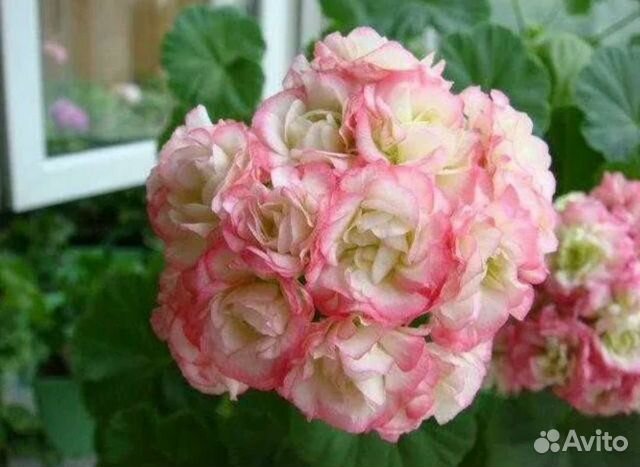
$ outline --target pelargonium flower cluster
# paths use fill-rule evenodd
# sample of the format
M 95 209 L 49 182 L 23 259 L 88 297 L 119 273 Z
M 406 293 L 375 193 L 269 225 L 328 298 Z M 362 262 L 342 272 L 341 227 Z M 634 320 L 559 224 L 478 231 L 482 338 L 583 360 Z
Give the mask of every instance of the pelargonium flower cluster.
M 511 107 L 506 96 L 496 91 L 486 95 L 476 86 L 456 95 L 442 75 L 444 63 L 433 64 L 433 56 L 420 61 L 398 43 L 383 38 L 370 28 L 358 28 L 345 37 L 335 32 L 316 45 L 312 61 L 298 56 L 285 79 L 283 91 L 263 101 L 250 126 L 228 120 L 212 124 L 203 107 L 192 110 L 164 147 L 148 182 L 148 210 L 153 227 L 166 246 L 167 265 L 152 323 L 158 336 L 165 340 L 188 382 L 205 393 L 238 395 L 249 388 L 277 391 L 311 419 L 320 419 L 350 433 L 375 431 L 391 442 L 431 417 L 444 424 L 472 401 L 486 373 L 493 336 L 510 315 L 523 319 L 533 300 L 533 286 L 546 278 L 545 255 L 556 248 L 555 219 L 551 201 L 555 186 L 546 145 L 532 134 L 532 120 Z
M 552 274 L 540 288 L 536 306 L 524 322 L 506 324 L 497 339 L 495 349 L 495 380 L 500 388 L 508 393 L 516 393 L 524 389 L 535 391 L 550 388 L 577 409 L 588 414 L 609 415 L 640 411 L 640 182 L 628 181 L 620 174 L 605 174 L 602 183 L 589 194 L 575 193 L 560 198 L 556 203 L 560 219 L 557 233 L 559 240 L 559 250 L 548 258 Z

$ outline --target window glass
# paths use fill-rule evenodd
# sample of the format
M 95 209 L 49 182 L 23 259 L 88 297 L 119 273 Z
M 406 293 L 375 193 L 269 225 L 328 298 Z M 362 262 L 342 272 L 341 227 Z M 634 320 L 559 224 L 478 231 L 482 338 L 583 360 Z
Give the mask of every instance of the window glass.
M 40 0 L 40 8 L 47 145 L 48 155 L 55 155 L 156 137 L 162 130 L 171 108 L 171 101 L 160 65 L 160 49 L 163 36 L 170 27 L 181 9 L 195 4 L 234 5 L 251 11 L 255 10 L 253 2 L 246 0 L 227 1 L 179 0 Z

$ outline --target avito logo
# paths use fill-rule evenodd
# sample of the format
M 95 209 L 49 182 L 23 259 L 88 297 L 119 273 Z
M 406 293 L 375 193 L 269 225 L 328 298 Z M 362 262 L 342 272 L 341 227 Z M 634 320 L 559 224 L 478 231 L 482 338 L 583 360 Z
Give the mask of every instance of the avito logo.
M 560 439 L 560 432 L 554 428 L 549 430 L 540 432 L 540 437 L 536 439 L 533 446 L 535 451 L 541 454 L 546 453 L 550 451 L 554 453 L 561 451 L 564 452 L 570 449 L 587 452 L 592 451 L 621 452 L 626 450 L 629 444 L 627 438 L 623 436 L 614 436 L 597 428 L 594 435 L 588 436 L 578 435 L 575 430 L 571 429 L 562 443 Z

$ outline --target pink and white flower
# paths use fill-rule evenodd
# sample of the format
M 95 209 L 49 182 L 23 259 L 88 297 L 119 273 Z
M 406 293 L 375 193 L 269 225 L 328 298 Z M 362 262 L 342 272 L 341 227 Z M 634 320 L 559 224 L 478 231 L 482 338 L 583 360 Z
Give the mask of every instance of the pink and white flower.
M 193 291 L 187 313 L 196 319 L 195 326 L 202 329 L 201 346 L 223 375 L 257 388 L 266 390 L 278 387 L 288 368 L 291 358 L 301 343 L 313 317 L 313 305 L 307 293 L 297 282 L 273 276 L 260 275 L 250 268 L 220 240 L 202 257 L 195 267 L 185 273 L 185 281 Z
M 578 410 L 588 414 L 607 415 L 640 411 L 640 267 L 634 243 L 635 207 L 626 204 L 633 190 L 626 194 L 620 192 L 626 181 L 618 176 L 605 175 L 603 183 L 590 194 L 572 193 L 556 201 L 559 220 L 558 230 L 559 250 L 548 258 L 551 274 L 539 288 L 536 308 L 524 322 L 507 324 L 497 337 L 493 373 L 499 388 L 508 393 L 514 393 L 524 389 L 537 391 L 548 387 Z
M 342 126 L 347 104 L 352 87 L 348 82 L 334 74 L 323 74 L 310 71 L 301 75 L 299 80 L 300 85 L 283 91 L 265 100 L 254 116 L 252 127 L 260 140 L 268 150 L 268 157 L 272 166 L 319 161 L 328 161 L 343 170 L 350 165 L 351 153 L 351 137 Z
M 416 390 L 432 369 L 424 338 L 407 329 L 389 329 L 356 316 L 349 316 L 344 318 L 330 318 L 320 323 L 316 323 L 307 338 L 299 356 L 280 390 L 281 394 L 291 401 L 310 419 L 319 419 L 348 432 L 357 433 L 380 430 L 385 438 L 395 440 L 401 432 L 413 430 L 430 412 L 432 402 L 428 396 L 419 401 L 415 396 Z M 399 407 L 405 407 L 407 397 L 414 405 L 408 412 L 419 420 L 410 422 L 408 428 L 398 427 L 392 420 Z
M 230 247 L 234 250 L 242 253 L 246 260 L 257 268 L 273 272 L 285 277 L 298 277 L 302 275 L 309 260 L 319 210 L 324 206 L 335 183 L 335 176 L 328 166 L 320 163 L 310 163 L 299 168 L 283 167 L 274 169 L 271 174 L 272 188 L 256 182 L 239 184 L 230 190 L 225 208 L 230 213 L 223 227 L 223 233 Z
M 199 106 L 187 115 L 185 126 L 178 127 L 162 149 L 158 164 L 152 171 L 147 182 L 148 212 L 154 230 L 167 246 L 168 260 L 187 266 L 194 263 L 207 246 L 207 239 L 212 231 L 220 224 L 220 193 L 239 179 L 255 172 L 259 166 L 253 154 L 249 155 L 250 135 L 244 124 L 233 122 L 220 122 L 213 126 L 204 107 Z
M 379 79 L 393 72 L 404 71 L 415 68 L 420 62 L 398 42 L 388 40 L 377 33 L 374 29 L 367 27 L 358 27 L 345 36 L 337 32 L 327 35 L 323 41 L 316 43 L 312 68 L 323 71 L 337 71 L 354 78 L 365 82 Z
M 374 164 L 360 169 L 353 169 L 342 178 L 319 222 L 316 244 L 312 252 L 309 272 L 306 277 L 317 307 L 326 314 L 347 314 L 355 310 L 384 323 L 405 324 L 427 311 L 438 298 L 451 266 L 450 244 L 451 234 L 448 219 L 448 205 L 430 178 L 408 168 Z
M 533 301 L 533 286 L 546 280 L 549 268 L 544 257 L 556 249 L 556 214 L 550 201 L 555 188 L 547 146 L 533 134 L 532 120 L 512 108 L 504 94 L 471 88 L 458 95 L 443 77 L 445 62 L 433 63 L 433 54 L 420 61 L 399 44 L 364 26 L 344 35 L 335 32 L 316 44 L 313 58 L 296 57 L 284 81 L 283 90 L 261 103 L 249 128 L 237 122 L 211 123 L 202 107 L 195 108 L 165 146 L 148 182 L 148 211 L 154 229 L 165 244 L 167 264 L 152 323 L 159 338 L 166 340 L 178 365 L 191 384 L 205 393 L 237 395 L 248 388 L 278 391 L 307 416 L 352 433 L 375 432 L 392 443 L 431 417 L 444 424 L 472 402 L 486 373 L 493 338 L 510 316 L 523 321 Z M 589 339 L 590 358 L 615 366 L 617 373 L 637 366 L 635 299 L 627 288 L 609 289 L 599 271 L 583 281 L 551 281 L 564 305 L 572 303 L 599 327 Z M 548 351 L 546 338 L 533 338 L 516 356 L 529 367 L 518 388 L 551 385 L 552 378 L 541 380 Z M 602 222 L 595 236 L 614 231 L 619 234 L 606 251 L 630 251 L 622 211 Z M 621 273 L 640 275 L 640 268 L 627 268 L 613 257 L 597 263 L 605 269 L 616 262 Z M 533 334 L 541 327 L 524 320 L 523 331 L 505 331 L 516 336 Z M 575 208 L 578 225 L 596 212 L 589 208 Z M 588 393 L 571 392 L 573 398 L 587 400 L 607 385 Z M 601 204 L 625 204 L 616 193 Z M 563 381 L 570 381 L 569 370 L 563 367 Z M 575 209 L 569 207 L 563 215 L 567 221 Z

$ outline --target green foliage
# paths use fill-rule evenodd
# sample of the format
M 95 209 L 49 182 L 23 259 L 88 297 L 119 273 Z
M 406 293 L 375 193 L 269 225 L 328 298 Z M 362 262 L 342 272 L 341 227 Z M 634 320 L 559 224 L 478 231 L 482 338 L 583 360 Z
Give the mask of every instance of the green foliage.
M 574 104 L 574 90 L 576 79 L 581 71 L 590 61 L 593 49 L 586 41 L 571 33 L 553 33 L 543 39 L 538 47 L 538 54 L 548 68 L 552 82 L 551 104 L 555 108 Z
M 288 403 L 275 394 L 249 391 L 237 401 L 201 394 L 188 386 L 163 343 L 156 340 L 148 321 L 155 305 L 160 261 L 146 222 L 143 190 L 132 190 L 97 200 L 91 200 L 21 216 L 3 216 L 0 243 L 0 366 L 36 368 L 51 355 L 66 363 L 70 357 L 74 374 L 82 383 L 83 398 L 97 425 L 96 440 L 99 465 L 113 467 L 125 466 L 348 467 L 490 466 L 533 465 L 630 465 L 637 454 L 638 417 L 589 418 L 581 416 L 547 393 L 506 400 L 489 394 L 444 427 L 429 421 L 395 445 L 381 441 L 377 435 L 353 436 L 316 421 L 309 423 Z M 370 25 L 413 50 L 425 50 L 424 32 L 431 27 L 440 35 L 440 54 L 448 61 L 446 73 L 458 90 L 473 84 L 506 92 L 515 107 L 530 114 L 540 135 L 549 143 L 559 193 L 592 188 L 603 169 L 623 170 L 628 176 L 640 178 L 639 51 L 631 46 L 605 49 L 575 30 L 551 33 L 554 16 L 546 23 L 523 18 L 520 32 L 489 24 L 489 1 L 444 0 L 320 0 L 330 30 L 347 31 L 359 25 Z M 249 120 L 259 100 L 264 78 L 259 66 L 266 48 L 255 20 L 232 10 L 200 6 L 186 9 L 164 41 L 162 56 L 174 102 L 172 118 L 161 140 L 165 140 L 192 106 L 204 103 L 213 119 L 222 117 Z M 556 457 L 538 455 L 531 448 L 540 431 L 555 427 L 590 435 L 597 427 L 630 438 L 630 450 L 623 455 L 567 453 Z M 7 444 L 44 447 L 43 420 L 19 409 L 0 407 L 0 453 Z M 556 7 L 579 16 L 576 21 L 589 20 L 595 0 L 558 0 Z M 102 98 L 86 91 L 97 103 Z
M 35 420 L 42 424 L 42 429 L 51 445 L 65 458 L 89 457 L 93 451 L 93 422 L 82 403 L 79 385 L 69 377 L 40 377 L 35 380 L 34 390 L 39 419 Z
M 299 415 L 292 418 L 291 440 L 294 448 L 302 459 L 312 467 L 323 467 L 327 465 L 346 467 L 412 467 L 421 465 L 456 466 L 471 448 L 476 437 L 476 424 L 473 412 L 468 409 L 447 424 L 441 426 L 432 420 L 426 422 L 416 431 L 403 437 L 395 444 L 382 441 L 377 435 L 371 434 L 357 436 L 334 429 L 319 421 L 309 422 Z
M 73 340 L 74 369 L 83 381 L 83 390 L 89 408 L 98 421 L 97 448 L 103 466 L 153 465 L 176 466 L 221 466 L 265 467 L 289 462 L 298 467 L 327 465 L 361 466 L 368 465 L 408 467 L 424 460 L 433 465 L 454 466 L 473 444 L 476 429 L 473 414 L 469 411 L 443 427 L 428 422 L 417 432 L 404 438 L 397 446 L 382 441 L 375 434 L 360 437 L 342 433 L 319 422 L 308 423 L 290 404 L 271 393 L 250 392 L 241 396 L 237 403 L 226 398 L 205 396 L 188 387 L 176 369 L 165 346 L 155 338 L 149 325 L 149 316 L 155 300 L 158 268 L 150 264 L 142 268 L 118 267 L 105 276 L 87 312 L 77 325 Z
M 0 253 L 0 336 L 0 374 L 6 372 L 16 372 L 33 371 L 35 363 L 41 360 L 46 355 L 46 349 L 38 337 L 38 332 L 42 332 L 51 326 L 52 311 L 47 302 L 46 297 L 38 287 L 30 269 L 25 261 L 15 256 Z
M 107 416 L 121 408 L 134 405 L 140 400 L 149 399 L 159 389 L 154 382 L 169 364 L 170 358 L 165 346 L 153 335 L 148 319 L 155 303 L 155 294 L 158 278 L 159 263 L 147 262 L 115 267 L 104 276 L 89 305 L 87 311 L 79 320 L 72 341 L 72 361 L 74 370 L 86 384 L 87 404 L 92 413 L 98 417 Z
M 49 445 L 43 431 L 41 420 L 31 411 L 22 406 L 15 404 L 4 404 L 0 403 L 0 465 L 4 466 L 5 457 L 9 455 L 36 456 L 50 465 L 57 460 L 57 455 Z
M 478 0 L 471 2 L 463 0 L 332 0 L 320 0 L 323 13 L 330 21 L 329 29 L 347 32 L 360 25 L 368 25 L 375 28 L 380 33 L 394 39 L 409 43 L 421 37 L 428 26 L 445 33 L 467 28 L 484 21 L 489 18 L 489 8 L 487 0 Z
M 174 27 L 166 36 L 163 44 L 162 57 L 163 65 L 168 73 L 170 88 L 183 107 L 193 107 L 202 103 L 208 110 L 213 120 L 221 117 L 242 120 L 249 120 L 260 98 L 264 79 L 260 63 L 264 53 L 265 45 L 256 21 L 232 9 L 226 8 L 214 9 L 204 6 L 195 6 L 184 10 L 176 21 Z
M 25 214 L 0 214 L 0 359 L 0 387 L 8 375 L 20 372 L 20 379 L 27 387 L 42 374 L 60 375 L 66 383 L 73 384 L 68 378 L 69 339 L 78 317 L 84 313 L 106 276 L 116 269 L 147 270 L 154 254 L 143 247 L 148 237 L 143 191 L 136 189 Z M 0 398 L 0 466 L 6 454 L 36 456 L 48 462 L 56 460 L 61 444 L 52 438 L 68 435 L 76 447 L 83 437 L 70 433 L 82 408 L 66 394 L 52 395 L 58 400 L 51 405 L 40 399 L 44 392 L 37 390 L 38 411 L 65 408 L 64 431 L 55 425 L 61 421 L 42 412 L 36 416 L 21 406 L 12 405 Z M 25 423 L 15 423 L 14 413 L 28 414 L 32 421 L 28 431 Z M 11 420 L 5 420 L 5 412 L 11 415 Z
M 549 125 L 550 112 L 549 97 L 551 85 L 547 71 L 537 58 L 527 50 L 522 39 L 507 29 L 499 26 L 480 26 L 468 32 L 452 34 L 443 38 L 439 51 L 447 63 L 445 75 L 454 82 L 455 89 L 459 91 L 471 85 L 479 85 L 486 91 L 493 89 L 499 89 L 507 95 L 516 109 L 528 113 L 534 122 L 538 133 L 543 133 Z
M 165 121 L 166 115 L 170 110 L 172 102 L 165 83 L 162 79 L 147 80 L 139 84 L 141 94 L 139 102 L 129 102 L 121 97 L 116 89 L 107 87 L 104 83 L 77 79 L 56 81 L 48 79 L 45 82 L 45 106 L 49 109 L 58 98 L 67 98 L 88 114 L 90 125 L 88 131 L 80 133 L 69 130 L 59 129 L 51 115 L 47 115 L 47 152 L 49 156 L 85 150 L 90 148 L 139 140 L 156 138 Z M 134 86 L 138 84 L 128 83 Z
M 583 128 L 584 134 L 591 147 L 602 152 L 609 162 L 625 162 L 640 154 L 640 85 L 640 47 L 615 48 L 602 48 L 596 52 L 591 62 L 580 74 L 576 87 L 577 104 L 585 114 L 586 118 Z

